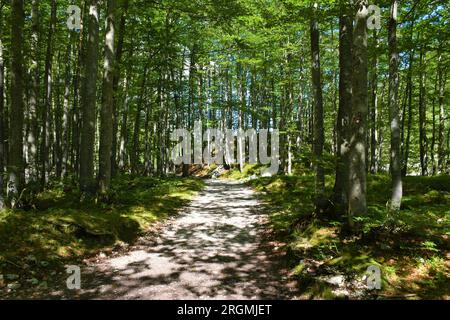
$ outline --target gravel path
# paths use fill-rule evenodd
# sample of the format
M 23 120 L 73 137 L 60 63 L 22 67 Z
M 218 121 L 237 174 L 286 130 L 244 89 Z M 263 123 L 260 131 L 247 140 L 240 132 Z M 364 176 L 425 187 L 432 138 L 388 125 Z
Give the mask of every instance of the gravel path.
M 122 256 L 104 259 L 89 271 L 90 275 L 82 279 L 83 290 L 78 297 L 94 299 L 275 299 L 285 299 L 290 297 L 285 283 L 282 268 L 277 262 L 281 260 L 273 245 L 266 240 L 265 218 L 259 209 L 260 205 L 252 190 L 239 183 L 209 180 L 206 187 L 182 213 L 165 225 L 157 236 L 142 239 L 138 245 Z

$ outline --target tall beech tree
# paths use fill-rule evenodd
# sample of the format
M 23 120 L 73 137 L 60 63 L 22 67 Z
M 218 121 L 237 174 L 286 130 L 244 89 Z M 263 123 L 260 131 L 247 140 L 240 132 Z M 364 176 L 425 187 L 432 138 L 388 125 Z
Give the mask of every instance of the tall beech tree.
M 24 69 L 23 46 L 24 9 L 22 0 L 11 0 L 11 75 L 10 94 L 11 98 L 10 111 L 10 130 L 8 160 L 8 197 L 12 207 L 19 205 L 18 201 L 21 192 L 24 186 L 24 167 L 23 150 L 24 102 Z
M 347 208 L 348 204 L 348 194 L 349 172 L 348 168 L 349 162 L 349 145 L 350 147 L 349 127 L 352 108 L 352 60 L 353 26 L 352 6 L 347 5 L 345 1 L 340 1 L 339 44 L 339 108 L 336 121 L 337 149 L 337 160 L 334 193 L 334 201 L 342 208 Z
M 107 7 L 107 12 L 105 46 L 105 51 L 103 83 L 103 91 L 101 115 L 100 147 L 99 156 L 99 191 L 101 194 L 105 194 L 109 191 L 111 180 L 112 164 L 113 128 L 113 122 L 114 112 L 113 108 L 114 98 L 114 80 L 115 52 L 114 46 L 115 38 L 114 18 L 115 8 L 115 0 L 108 0 Z
M 368 0 L 359 0 L 355 2 L 358 9 L 355 20 L 355 25 L 353 37 L 353 51 L 352 106 L 350 129 L 349 175 L 349 191 L 348 195 L 349 209 L 349 217 L 367 213 L 367 202 L 366 197 L 367 179 L 366 166 L 367 144 L 367 127 L 368 105 L 368 67 L 367 36 Z
M 4 178 L 5 154 L 5 123 L 4 119 L 5 115 L 5 102 L 4 97 L 5 79 L 4 50 L 2 38 L 3 28 L 3 11 L 4 5 L 2 2 L 0 5 L 0 210 L 3 210 L 5 208 L 4 185 Z
M 87 36 L 86 52 L 84 66 L 84 71 L 85 84 L 83 85 L 82 110 L 81 144 L 80 155 L 80 190 L 86 193 L 94 193 L 96 189 L 96 185 L 94 177 L 94 154 L 96 127 L 97 78 L 98 62 L 99 26 L 98 0 L 89 0 L 89 6 Z
M 321 73 L 320 50 L 320 35 L 317 17 L 318 4 L 314 3 L 312 10 L 313 10 L 312 17 L 310 24 L 311 49 L 312 69 L 312 85 L 314 109 L 314 130 L 313 151 L 316 175 L 315 189 L 316 195 L 316 202 L 317 210 L 321 210 L 319 203 L 323 201 L 325 189 L 325 178 L 322 160 L 324 144 L 324 131 L 323 108 L 323 99 Z
M 402 184 L 401 149 L 401 133 L 398 100 L 399 74 L 398 70 L 399 64 L 399 55 L 397 49 L 397 0 L 392 0 L 391 4 L 389 26 L 389 71 L 389 104 L 391 128 L 391 162 L 390 168 L 392 179 L 392 193 L 390 207 L 391 211 L 398 211 L 400 208 L 403 190 Z
M 53 40 L 57 17 L 57 5 L 56 0 L 51 0 L 51 16 L 49 24 L 45 60 L 44 85 L 44 100 L 41 113 L 42 115 L 41 151 L 40 155 L 41 167 L 41 186 L 43 189 L 48 181 L 48 175 L 50 168 L 49 158 L 50 142 L 50 127 L 53 93 L 53 54 L 54 56 L 53 47 L 54 45 Z

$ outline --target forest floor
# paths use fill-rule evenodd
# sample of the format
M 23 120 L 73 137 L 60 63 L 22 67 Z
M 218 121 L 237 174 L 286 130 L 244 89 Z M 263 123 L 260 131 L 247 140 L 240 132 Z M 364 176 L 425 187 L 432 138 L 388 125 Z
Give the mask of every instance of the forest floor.
M 72 181 L 56 182 L 46 191 L 37 195 L 21 210 L 8 210 L 0 212 L 0 298 L 13 299 L 28 299 L 49 297 L 52 290 L 66 284 L 66 265 L 79 265 L 83 270 L 86 261 L 95 257 L 124 252 L 139 239 L 168 219 L 177 215 L 181 208 L 191 201 L 204 186 L 204 182 L 196 178 L 187 178 L 183 179 L 175 177 L 162 178 L 121 175 L 114 179 L 108 202 L 98 201 L 94 198 L 80 200 L 80 193 Z
M 355 229 L 349 232 L 343 213 L 330 211 L 320 218 L 313 215 L 314 177 L 309 174 L 260 178 L 257 167 L 248 166 L 242 173 L 235 169 L 223 174 L 220 180 L 202 180 L 194 178 L 147 178 L 119 177 L 114 185 L 111 203 L 80 203 L 75 191 L 54 189 L 40 195 L 33 210 L 4 212 L 0 217 L 0 298 L 35 299 L 258 299 L 450 299 L 450 250 L 449 246 L 450 226 L 450 202 L 449 177 L 406 177 L 402 210 L 394 218 L 386 214 L 386 200 L 389 196 L 389 177 L 385 175 L 370 176 L 368 183 L 368 215 L 355 218 Z M 81 266 L 81 290 L 67 290 L 65 265 Z M 382 272 L 382 290 L 367 290 L 366 271 L 369 266 L 378 266 Z M 327 193 L 332 194 L 333 176 L 326 176 Z M 212 170 L 206 170 L 206 175 L 212 176 Z
M 349 231 L 345 212 L 331 209 L 320 216 L 313 215 L 314 185 L 314 176 L 307 173 L 290 176 L 276 176 L 268 178 L 258 178 L 258 167 L 249 167 L 242 173 L 235 171 L 227 174 L 235 179 L 246 177 L 248 184 L 257 190 L 259 198 L 263 201 L 275 237 L 286 245 L 281 249 L 286 252 L 285 261 L 291 271 L 291 276 L 295 278 L 302 298 L 313 299 L 450 299 L 450 180 L 450 176 L 426 177 L 405 177 L 404 182 L 404 195 L 401 211 L 393 215 L 387 212 L 386 203 L 390 195 L 390 179 L 388 175 L 370 175 L 368 181 L 368 211 L 366 215 L 354 217 L 354 229 Z M 380 267 L 382 280 L 381 290 L 368 290 L 366 277 L 368 266 Z M 334 177 L 330 175 L 326 177 L 326 192 L 330 197 L 333 192 Z
M 109 255 L 103 254 L 87 260 L 82 268 L 82 276 L 81 291 L 66 290 L 64 274 L 60 275 L 59 286 L 48 289 L 40 293 L 34 291 L 33 297 L 56 298 L 109 299 L 285 299 L 293 297 L 293 285 L 288 282 L 287 271 L 284 267 L 279 244 L 270 240 L 268 218 L 259 210 L 261 206 L 253 190 L 240 183 L 229 181 L 207 180 L 205 189 L 186 207 L 177 215 L 154 227 L 153 232 L 139 239 L 136 244 L 124 250 L 115 250 Z

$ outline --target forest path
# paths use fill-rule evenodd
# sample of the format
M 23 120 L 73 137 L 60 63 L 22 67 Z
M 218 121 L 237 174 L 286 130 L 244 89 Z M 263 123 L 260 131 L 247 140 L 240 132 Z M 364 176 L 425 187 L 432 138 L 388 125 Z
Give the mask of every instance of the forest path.
M 209 180 L 205 188 L 181 214 L 168 223 L 158 235 L 142 239 L 139 244 L 123 256 L 105 259 L 95 266 L 95 277 L 88 277 L 82 280 L 82 293 L 80 297 L 98 299 L 282 299 L 289 298 L 290 294 L 284 279 L 285 274 L 280 265 L 280 254 L 272 244 L 265 240 L 267 228 L 266 220 L 260 209 L 260 204 L 252 190 L 237 182 Z

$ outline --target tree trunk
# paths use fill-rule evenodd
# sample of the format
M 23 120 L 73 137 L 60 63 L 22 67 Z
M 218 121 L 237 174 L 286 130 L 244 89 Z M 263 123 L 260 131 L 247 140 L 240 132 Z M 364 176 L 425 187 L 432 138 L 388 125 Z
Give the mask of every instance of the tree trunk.
M 63 76 L 63 71 L 62 63 L 61 52 L 58 53 L 57 61 L 59 61 L 58 66 L 58 71 L 57 73 L 58 81 L 56 81 L 57 85 L 55 87 L 55 99 L 54 125 L 54 133 L 55 137 L 54 146 L 54 163 L 56 167 L 55 170 L 55 175 L 57 179 L 61 179 L 62 173 L 63 149 L 63 128 L 64 108 L 61 102 L 61 86 L 58 84 L 62 82 L 60 80 Z
M 124 80 L 124 88 L 125 96 L 123 105 L 122 122 L 120 130 L 120 143 L 119 152 L 120 156 L 119 165 L 120 170 L 124 171 L 129 165 L 127 148 L 128 146 L 128 118 L 129 106 L 128 86 L 129 81 L 128 78 L 128 71 Z
M 84 67 L 85 79 L 84 92 L 82 100 L 82 122 L 81 137 L 80 164 L 80 190 L 84 193 L 92 194 L 95 193 L 94 166 L 94 150 L 96 126 L 96 100 L 97 94 L 96 85 L 98 66 L 98 53 L 99 31 L 99 25 L 97 4 L 98 0 L 90 0 L 89 4 L 88 29 L 88 38 L 86 52 L 86 61 Z
M 371 153 L 370 162 L 370 173 L 374 174 L 378 173 L 378 165 L 379 163 L 377 155 L 378 135 L 378 86 L 378 55 L 376 49 L 373 54 L 372 70 L 371 87 L 372 94 L 371 101 L 371 109 L 370 113 L 371 117 L 371 131 L 370 136 L 371 140 L 370 147 L 370 155 Z M 376 48 L 378 48 L 378 42 L 377 38 L 378 36 L 375 29 L 374 34 L 374 40 L 376 43 Z
M 11 95 L 10 128 L 8 171 L 8 197 L 12 207 L 16 207 L 19 195 L 23 187 L 24 177 L 23 150 L 23 135 L 24 113 L 24 103 L 23 99 L 24 89 L 23 85 L 24 77 L 23 52 L 23 35 L 24 17 L 23 0 L 11 0 L 11 85 L 10 83 Z
M 348 6 L 344 6 L 341 1 L 340 26 L 339 59 L 339 66 L 340 70 L 339 77 L 339 107 L 336 127 L 337 151 L 337 158 L 336 175 L 334 191 L 334 202 L 343 208 L 346 208 L 348 204 L 347 195 L 349 177 L 348 176 L 349 136 L 349 130 L 350 118 L 352 109 L 351 105 L 352 101 L 352 53 L 353 31 L 353 17 L 349 13 L 350 11 Z
M 139 170 L 140 158 L 140 144 L 139 137 L 141 121 L 141 114 L 145 101 L 144 101 L 146 90 L 147 76 L 148 68 L 146 64 L 142 79 L 140 96 L 138 102 L 136 110 L 134 127 L 133 138 L 133 143 L 132 154 L 131 165 L 133 174 L 138 174 Z
M 368 92 L 368 87 L 367 83 L 368 77 L 367 33 L 368 4 L 368 0 L 358 0 L 357 3 L 358 12 L 356 16 L 353 44 L 353 76 L 352 83 L 353 91 L 352 106 L 349 165 L 349 193 L 348 197 L 349 205 L 349 224 L 353 225 L 353 216 L 367 214 L 366 191 L 366 161 L 367 139 Z
M 113 123 L 113 135 L 111 157 L 111 174 L 113 178 L 116 174 L 117 170 L 117 143 L 118 121 L 119 117 L 118 106 L 118 101 L 120 100 L 120 96 L 118 90 L 121 77 L 121 65 L 123 53 L 123 47 L 125 34 L 126 24 L 126 20 L 129 7 L 129 0 L 125 0 L 121 9 L 121 14 L 120 23 L 118 31 L 118 36 L 117 47 L 115 55 L 115 65 L 113 85 L 113 116 L 114 114 Z
M 447 76 L 442 69 L 442 58 L 443 60 L 442 53 L 439 56 L 438 64 L 438 68 L 439 96 L 438 100 L 439 110 L 439 118 L 438 141 L 438 170 L 441 174 L 445 174 L 447 170 L 446 167 L 446 150 L 445 152 L 446 145 L 445 141 L 446 121 L 447 117 L 446 116 L 444 98 L 445 100 L 445 90 L 446 86 Z
M 99 155 L 99 193 L 105 196 L 110 189 L 111 177 L 113 134 L 113 104 L 114 86 L 113 81 L 115 61 L 114 41 L 115 37 L 114 20 L 115 0 L 108 0 L 107 5 L 107 19 L 106 26 L 105 49 L 104 75 L 103 78 L 103 92 L 101 116 L 100 144 Z
M 44 85 L 45 91 L 41 117 L 42 117 L 41 151 L 41 188 L 45 188 L 48 178 L 49 164 L 50 132 L 49 114 L 51 109 L 52 93 L 52 87 L 53 83 L 52 78 L 52 69 L 53 47 L 53 38 L 56 22 L 57 7 L 56 0 L 52 0 L 51 5 L 51 18 L 48 31 L 47 45 L 45 62 Z
M 30 69 L 31 85 L 28 108 L 28 130 L 27 139 L 28 159 L 28 163 L 30 180 L 34 181 L 38 179 L 37 173 L 38 169 L 37 153 L 38 149 L 37 145 L 38 133 L 37 110 L 39 98 L 39 85 L 40 79 L 39 74 L 39 43 L 40 25 L 39 4 L 39 0 L 33 0 L 32 5 L 31 20 L 32 18 L 31 35 L 31 65 Z
M 426 78 L 425 61 L 424 53 L 422 47 L 420 54 L 420 83 L 419 106 L 419 134 L 420 154 L 421 176 L 428 176 L 428 141 L 427 137 L 426 124 L 427 119 L 426 114 Z
M 313 150 L 315 165 L 315 170 L 316 174 L 315 183 L 316 211 L 318 211 L 322 209 L 321 203 L 324 197 L 325 187 L 325 182 L 324 169 L 322 163 L 322 158 L 324 146 L 324 130 L 323 107 L 323 102 L 321 76 L 320 53 L 319 42 L 319 30 L 317 18 L 317 12 L 318 6 L 316 2 L 314 10 L 313 17 L 310 22 L 311 47 L 312 69 L 312 85 L 314 104 L 314 134 Z
M 439 66 L 437 66 L 434 89 L 434 93 L 432 97 L 432 136 L 430 149 L 431 165 L 431 172 L 432 176 L 436 175 L 437 169 L 437 163 L 436 159 L 437 159 L 435 151 L 436 149 L 437 132 L 436 117 L 436 103 L 439 98 Z M 438 58 L 440 54 L 438 51 Z M 438 60 L 439 62 L 439 57 Z
M 400 150 L 401 142 L 400 124 L 398 103 L 399 71 L 398 73 L 399 60 L 399 56 L 397 48 L 397 0 L 391 0 L 391 13 L 389 25 L 389 54 L 390 60 L 389 67 L 389 101 L 391 136 L 391 157 L 390 168 L 392 179 L 392 194 L 391 198 L 390 209 L 395 212 L 400 210 L 403 190 L 402 184 L 401 163 L 401 154 Z
M 414 51 L 411 51 L 409 55 L 409 63 L 407 80 L 408 104 L 408 112 L 407 129 L 406 138 L 403 157 L 403 163 L 402 176 L 406 176 L 408 171 L 408 164 L 410 148 L 411 135 L 412 121 L 412 103 L 413 93 L 412 72 L 414 56 Z
M 62 126 L 63 128 L 62 139 L 63 143 L 62 160 L 62 178 L 64 178 L 68 175 L 69 171 L 69 162 L 70 134 L 71 126 L 73 125 L 70 119 L 70 109 L 69 102 L 70 104 L 71 70 L 71 64 L 72 48 L 69 35 L 69 43 L 67 47 L 67 53 L 65 70 L 64 91 L 63 114 Z
M 87 15 L 86 10 L 88 4 L 84 1 L 83 13 L 84 11 L 81 27 L 80 34 L 78 38 L 78 46 L 74 46 L 74 54 L 77 58 L 77 63 L 73 78 L 73 98 L 71 115 L 72 131 L 71 156 L 70 154 L 71 161 L 71 165 L 75 177 L 79 178 L 80 170 L 80 155 L 81 133 L 82 122 L 81 115 L 81 107 L 84 103 L 82 101 L 84 94 L 84 79 L 82 75 L 83 64 L 85 63 L 85 39 L 84 35 L 86 32 L 86 25 L 83 21 Z M 77 37 L 75 33 L 75 40 Z
M 2 11 L 2 7 L 0 7 L 0 210 L 3 210 L 5 206 L 4 197 L 4 184 L 3 180 L 4 170 L 5 144 L 4 146 L 5 135 L 4 124 L 5 115 L 4 105 L 5 107 L 4 94 L 4 86 L 5 82 L 4 75 L 4 64 L 3 49 L 2 34 L 3 28 Z

